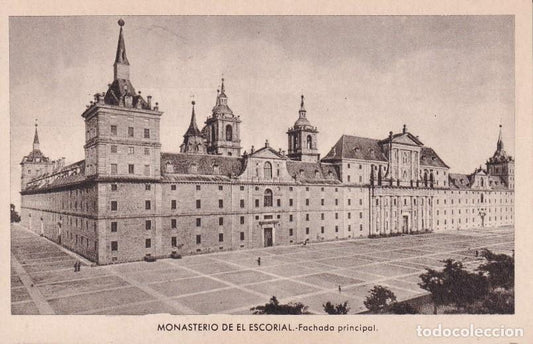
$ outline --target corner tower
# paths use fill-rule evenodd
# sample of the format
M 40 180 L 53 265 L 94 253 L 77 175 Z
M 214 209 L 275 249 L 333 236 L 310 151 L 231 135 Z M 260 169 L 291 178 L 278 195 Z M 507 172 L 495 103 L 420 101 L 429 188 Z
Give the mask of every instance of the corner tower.
M 499 134 L 497 144 L 497 148 L 495 152 L 491 158 L 490 157 L 486 164 L 487 166 L 487 171 L 489 175 L 494 176 L 499 176 L 509 189 L 514 189 L 514 159 L 506 153 L 504 149 L 504 145 L 502 135 L 502 126 L 500 123 L 499 130 Z
M 32 151 L 28 155 L 24 156 L 20 164 L 21 166 L 21 190 L 24 190 L 29 181 L 45 173 L 51 172 L 52 167 L 54 166 L 54 162 L 53 162 L 41 152 L 38 134 L 38 125 L 36 120 L 35 124 L 35 128 Z
M 141 96 L 141 92 L 136 92 L 130 80 L 130 65 L 126 55 L 126 48 L 123 33 L 124 22 L 121 18 L 118 22 L 120 28 L 117 49 L 114 65 L 114 77 L 106 92 L 96 94 L 82 115 L 85 121 L 86 135 L 85 148 L 85 172 L 88 177 L 118 177 L 132 179 L 160 179 L 160 118 L 162 114 L 158 109 L 158 104 L 152 107 L 151 95 L 146 100 Z
M 304 105 L 304 96 L 301 94 L 301 103 L 299 113 L 299 117 L 292 128 L 288 128 L 288 156 L 290 159 L 308 162 L 316 162 L 321 158 L 317 148 L 317 139 L 318 131 L 316 127 L 313 127 L 306 117 L 306 111 Z
M 217 93 L 216 103 L 212 110 L 212 115 L 208 117 L 205 123 L 206 125 L 202 131 L 207 141 L 207 153 L 230 156 L 241 156 L 240 124 L 241 122 L 239 116 L 235 116 L 233 112 L 229 107 L 227 103 L 227 97 L 225 93 L 224 80 L 222 77 L 221 89 Z

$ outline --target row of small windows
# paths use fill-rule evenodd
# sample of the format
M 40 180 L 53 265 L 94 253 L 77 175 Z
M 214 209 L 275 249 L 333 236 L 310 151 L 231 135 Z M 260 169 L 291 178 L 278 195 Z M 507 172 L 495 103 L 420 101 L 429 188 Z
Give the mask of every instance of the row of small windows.
M 110 128 L 111 135 L 116 136 L 118 135 L 118 129 L 117 125 L 111 125 Z M 135 131 L 134 127 L 128 127 L 127 132 L 127 136 L 130 137 L 135 137 Z M 146 128 L 144 128 L 143 134 L 143 138 L 149 139 L 150 137 L 150 129 Z
M 111 153 L 118 153 L 118 146 L 116 145 L 111 145 L 110 148 Z M 128 154 L 130 155 L 135 154 L 135 147 L 131 146 L 128 146 Z M 150 149 L 148 148 L 144 148 L 144 155 L 148 156 L 149 154 L 150 156 Z
M 110 167 L 111 167 L 111 174 L 114 175 L 118 174 L 118 164 L 114 163 L 112 163 Z M 143 173 L 145 176 L 149 176 L 150 174 L 150 165 L 145 163 Z M 128 174 L 135 174 L 135 164 L 128 164 Z

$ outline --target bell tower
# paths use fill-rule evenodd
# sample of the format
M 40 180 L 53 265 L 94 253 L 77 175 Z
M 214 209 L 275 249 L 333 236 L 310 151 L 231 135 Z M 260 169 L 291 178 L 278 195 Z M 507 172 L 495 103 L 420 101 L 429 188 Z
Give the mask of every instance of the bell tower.
M 212 110 L 212 114 L 205 122 L 206 126 L 202 131 L 207 141 L 207 150 L 208 154 L 214 154 L 230 156 L 241 156 L 240 125 L 241 121 L 239 116 L 235 116 L 233 112 L 229 107 L 227 103 L 227 97 L 225 93 L 224 78 L 222 78 L 221 87 L 220 91 L 217 90 L 217 94 L 216 103 Z
M 304 106 L 304 96 L 301 94 L 301 101 L 299 113 L 299 117 L 292 128 L 288 128 L 288 156 L 290 159 L 308 162 L 318 162 L 320 158 L 317 146 L 317 139 L 318 131 L 316 127 L 313 127 L 306 117 L 306 110 Z

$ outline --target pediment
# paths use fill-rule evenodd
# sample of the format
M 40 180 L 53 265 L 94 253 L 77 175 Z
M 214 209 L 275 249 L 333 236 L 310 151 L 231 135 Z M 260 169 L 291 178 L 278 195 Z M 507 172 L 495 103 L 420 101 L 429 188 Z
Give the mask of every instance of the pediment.
M 265 147 L 255 152 L 250 154 L 249 156 L 254 158 L 275 159 L 284 159 L 282 155 L 273 149 L 269 147 Z
M 392 141 L 393 143 L 410 145 L 420 146 L 421 144 L 421 142 L 410 134 L 403 134 L 405 135 L 398 136 L 394 138 L 393 139 Z

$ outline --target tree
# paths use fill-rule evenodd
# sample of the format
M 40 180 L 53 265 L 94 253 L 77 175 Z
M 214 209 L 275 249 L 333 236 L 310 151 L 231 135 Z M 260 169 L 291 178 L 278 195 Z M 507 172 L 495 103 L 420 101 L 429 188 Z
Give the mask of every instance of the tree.
M 491 288 L 496 288 L 501 287 L 507 289 L 514 288 L 514 258 L 504 254 L 495 254 L 486 248 L 481 254 L 487 261 L 487 262 L 479 266 L 477 270 L 488 275 L 488 280 Z
M 404 302 L 400 303 L 396 302 L 390 306 L 390 312 L 394 314 L 419 314 L 419 313 L 418 309 L 412 306 L 411 304 Z
M 366 297 L 366 299 L 364 302 L 365 307 L 372 313 L 381 313 L 385 311 L 390 305 L 396 301 L 396 297 L 394 293 L 389 289 L 380 285 L 376 285 L 370 291 L 370 295 Z
M 343 315 L 348 313 L 350 309 L 347 305 L 349 303 L 345 301 L 346 302 L 335 305 L 334 305 L 329 301 L 325 304 L 323 304 L 323 308 L 325 312 L 331 315 L 338 315 L 343 314 Z
M 305 306 L 301 303 L 296 303 L 280 304 L 276 297 L 273 295 L 269 302 L 264 305 L 253 307 L 249 310 L 253 311 L 253 314 L 279 314 L 277 315 L 283 314 L 296 315 L 309 314 L 307 311 L 307 306 Z
M 15 208 L 15 206 L 14 204 L 10 204 L 11 218 L 11 223 L 16 222 L 20 222 L 21 219 L 18 213 Z
M 511 289 L 498 288 L 491 291 L 486 297 L 483 304 L 489 314 L 514 314 L 514 289 L 515 288 Z
M 488 282 L 487 278 L 480 272 L 474 273 L 464 270 L 462 263 L 450 259 L 444 260 L 444 269 L 441 271 L 426 268 L 426 273 L 420 275 L 421 281 L 418 285 L 424 289 L 430 291 L 434 305 L 434 314 L 437 314 L 437 310 L 438 306 L 452 304 L 459 308 L 464 308 L 475 301 L 483 298 L 489 292 Z

